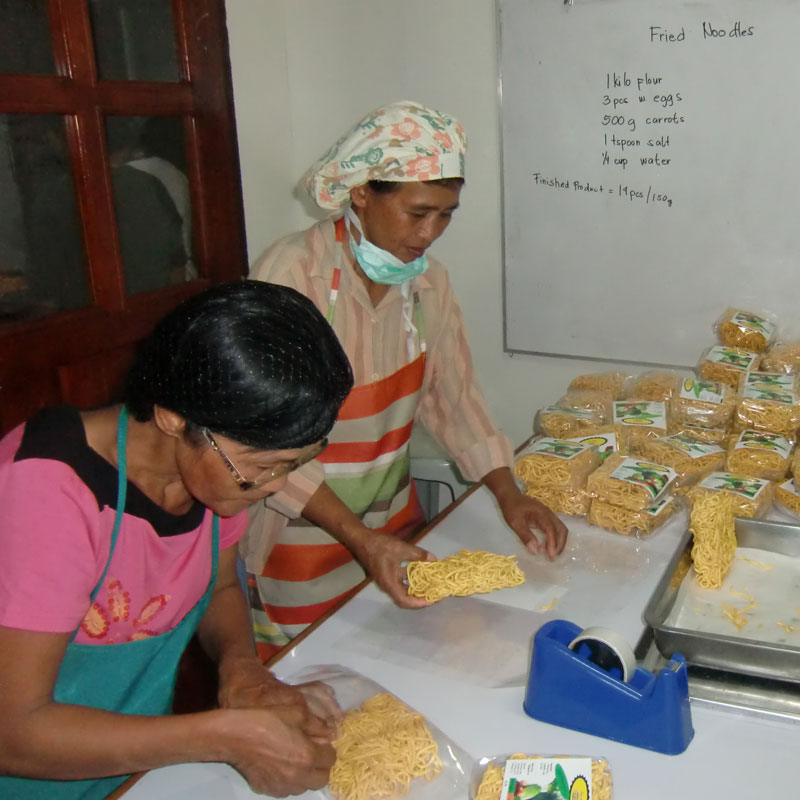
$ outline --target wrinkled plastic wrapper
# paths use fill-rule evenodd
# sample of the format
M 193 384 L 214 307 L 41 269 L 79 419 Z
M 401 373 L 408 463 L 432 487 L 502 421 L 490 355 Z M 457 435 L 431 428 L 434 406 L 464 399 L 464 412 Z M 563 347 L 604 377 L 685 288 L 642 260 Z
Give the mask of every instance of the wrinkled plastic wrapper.
M 762 356 L 759 369 L 767 372 L 782 373 L 795 375 L 800 374 L 800 340 L 790 342 L 778 342 L 772 345 Z
M 540 798 L 587 797 L 589 793 L 581 793 L 579 786 L 581 777 L 590 784 L 592 800 L 611 800 L 613 784 L 611 769 L 605 758 L 593 756 L 572 756 L 516 753 L 482 757 L 473 766 L 470 777 L 469 800 L 505 800 L 510 796 L 517 798 Z M 542 761 L 534 767 L 539 775 L 525 779 L 521 764 L 513 771 L 523 773 L 517 778 L 509 778 L 528 785 L 518 787 L 515 782 L 513 794 L 509 785 L 504 784 L 503 778 L 508 761 L 522 761 L 528 759 Z M 557 764 L 561 764 L 561 777 L 558 776 Z
M 781 435 L 770 432 L 749 429 L 744 431 L 737 437 L 733 437 L 728 450 L 726 461 L 726 471 L 774 481 L 781 481 L 786 477 L 791 465 L 794 442 Z
M 524 490 L 525 494 L 540 501 L 554 512 L 574 516 L 584 516 L 588 514 L 592 496 L 584 489 L 576 489 L 565 487 L 527 485 Z
M 730 430 L 726 428 L 706 428 L 697 425 L 677 424 L 672 422 L 668 424 L 668 431 L 669 435 L 685 435 L 707 444 L 714 444 L 725 447 L 730 435 Z
M 525 485 L 537 488 L 556 487 L 579 489 L 583 487 L 589 474 L 600 464 L 600 457 L 592 446 L 567 440 L 545 437 L 532 442 L 519 456 L 514 467 L 514 473 Z
M 468 791 L 469 783 L 468 777 L 474 760 L 438 728 L 426 720 L 427 728 L 437 745 L 438 755 L 443 769 L 430 780 L 420 777 L 412 780 L 407 793 L 395 795 L 413 800 L 463 800 Z M 288 683 L 295 684 L 321 680 L 334 690 L 337 702 L 345 712 L 358 708 L 362 703 L 378 694 L 388 693 L 386 689 L 376 682 L 344 667 L 333 665 L 322 665 L 318 667 L 307 668 L 289 678 Z M 349 800 L 344 796 L 334 795 L 328 786 L 311 794 L 321 800 Z
M 795 522 L 800 519 L 800 490 L 798 490 L 794 479 L 791 478 L 778 485 L 775 491 L 775 505 Z
M 626 399 L 656 401 L 669 401 L 678 391 L 683 381 L 682 377 L 677 372 L 651 370 L 642 373 L 631 381 L 626 393 Z
M 642 446 L 645 441 L 662 437 L 667 435 L 667 404 L 662 401 L 638 401 L 629 400 L 614 402 L 613 421 L 619 443 L 619 451 L 634 454 L 640 454 Z
M 774 340 L 777 328 L 776 321 L 773 315 L 760 312 L 756 312 L 735 308 L 728 308 L 715 323 L 715 331 L 720 342 L 724 345 L 750 351 L 756 353 L 763 353 Z
M 740 390 L 734 420 L 734 427 L 736 431 L 752 428 L 773 432 L 791 438 L 796 438 L 800 424 L 800 395 L 796 388 L 794 376 L 774 373 L 748 372 L 743 380 Z
M 620 506 L 631 511 L 644 511 L 655 506 L 660 499 L 669 492 L 677 477 L 675 471 L 668 467 L 641 459 L 613 453 L 604 463 L 589 476 L 586 487 L 588 492 L 594 497 L 613 506 Z
M 734 497 L 736 504 L 736 516 L 751 518 L 762 518 L 772 506 L 775 494 L 775 484 L 769 481 L 729 472 L 716 472 L 705 478 L 688 492 L 688 496 L 690 503 L 707 494 L 725 490 Z
M 727 383 L 716 381 L 707 381 L 688 377 L 681 384 L 670 403 L 670 425 L 678 426 L 689 425 L 706 428 L 727 429 L 731 427 L 737 401 L 736 394 Z
M 622 399 L 626 394 L 628 382 L 630 381 L 630 376 L 625 373 L 617 371 L 609 371 L 607 372 L 591 373 L 580 375 L 573 379 L 568 387 L 568 391 L 579 390 L 599 390 L 611 392 L 614 400 Z
M 755 368 L 761 357 L 756 353 L 738 348 L 721 345 L 716 345 L 706 349 L 702 355 L 696 370 L 699 377 L 705 380 L 725 383 L 733 389 L 738 390 L 744 373 Z
M 588 435 L 601 431 L 607 426 L 607 421 L 603 415 L 592 409 L 584 408 L 563 408 L 559 406 L 548 406 L 537 413 L 534 423 L 534 431 L 549 437 L 560 439 L 567 439 L 579 436 Z
M 611 420 L 612 409 L 614 397 L 610 390 L 590 389 L 575 389 L 569 391 L 559 399 L 557 406 L 564 408 L 583 409 L 589 409 L 597 412 L 600 418 L 607 422 Z
M 684 434 L 679 434 L 648 441 L 642 445 L 641 454 L 644 458 L 672 468 L 677 472 L 677 478 L 673 486 L 674 492 L 692 485 L 712 472 L 724 469 L 726 454 L 725 449 L 718 445 L 705 443 Z
M 588 517 L 588 522 L 609 531 L 640 538 L 647 537 L 663 525 L 676 513 L 683 507 L 680 499 L 668 494 L 660 500 L 655 506 L 647 510 L 635 511 L 608 503 L 596 498 L 592 500 Z

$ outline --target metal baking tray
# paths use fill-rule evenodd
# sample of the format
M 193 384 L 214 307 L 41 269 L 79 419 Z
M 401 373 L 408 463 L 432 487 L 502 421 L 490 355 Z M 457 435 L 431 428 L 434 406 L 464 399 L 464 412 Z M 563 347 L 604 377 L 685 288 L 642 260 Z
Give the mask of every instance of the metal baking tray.
M 690 629 L 667 626 L 666 622 L 671 612 L 683 577 L 687 570 L 687 559 L 691 544 L 691 533 L 687 531 L 659 583 L 656 587 L 644 611 L 644 619 L 652 629 L 658 650 L 669 659 L 675 652 L 683 654 L 689 663 L 734 672 L 796 682 L 800 682 L 800 647 L 708 633 Z M 778 522 L 737 518 L 735 523 L 738 545 L 800 558 L 800 526 Z

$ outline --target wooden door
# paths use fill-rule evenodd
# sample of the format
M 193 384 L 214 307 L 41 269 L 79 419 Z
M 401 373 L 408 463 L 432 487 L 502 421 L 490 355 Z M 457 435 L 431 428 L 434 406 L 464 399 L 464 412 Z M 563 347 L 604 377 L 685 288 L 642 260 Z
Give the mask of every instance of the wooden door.
M 0 5 L 0 198 L 0 434 L 46 405 L 66 401 L 84 408 L 101 405 L 118 397 L 134 348 L 168 309 L 209 284 L 245 276 L 247 260 L 223 0 L 4 0 Z

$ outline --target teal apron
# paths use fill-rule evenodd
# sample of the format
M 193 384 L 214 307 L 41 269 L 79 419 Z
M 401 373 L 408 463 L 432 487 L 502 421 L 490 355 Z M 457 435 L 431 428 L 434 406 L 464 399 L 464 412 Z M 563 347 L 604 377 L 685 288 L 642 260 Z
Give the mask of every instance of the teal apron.
M 77 630 L 73 634 L 60 667 L 54 692 L 55 702 L 87 706 L 119 713 L 139 715 L 164 715 L 170 713 L 179 659 L 198 625 L 209 603 L 217 573 L 219 538 L 219 518 L 214 514 L 212 528 L 212 564 L 210 581 L 203 596 L 174 629 L 160 635 L 127 643 L 107 645 L 87 645 L 74 642 Z M 102 800 L 129 776 L 124 775 L 91 780 L 42 780 L 0 777 L 0 798 L 22 800 Z M 118 430 L 118 490 L 116 515 L 111 538 L 109 557 L 102 575 L 91 595 L 91 604 L 102 586 L 112 558 L 124 511 L 127 486 L 126 455 L 127 425 L 127 411 L 124 406 L 120 412 Z

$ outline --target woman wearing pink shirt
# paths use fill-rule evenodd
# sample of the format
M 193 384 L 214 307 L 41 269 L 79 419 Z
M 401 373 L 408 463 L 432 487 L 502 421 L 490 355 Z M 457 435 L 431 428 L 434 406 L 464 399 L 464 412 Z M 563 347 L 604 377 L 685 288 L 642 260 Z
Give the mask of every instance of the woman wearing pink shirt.
M 325 785 L 333 761 L 332 724 L 339 712 L 330 691 L 318 684 L 289 688 L 269 675 L 255 654 L 245 601 L 235 573 L 236 548 L 246 522 L 245 508 L 281 489 L 291 471 L 320 453 L 353 379 L 349 364 L 329 326 L 309 301 L 293 290 L 252 280 L 216 286 L 186 301 L 160 323 L 132 366 L 123 404 L 85 412 L 68 405 L 41 411 L 0 441 L 0 776 L 0 796 L 12 798 L 103 798 L 132 773 L 185 761 L 223 761 L 240 771 L 256 791 L 285 796 Z M 207 653 L 219 664 L 219 709 L 196 714 L 169 716 L 178 660 L 195 629 Z

